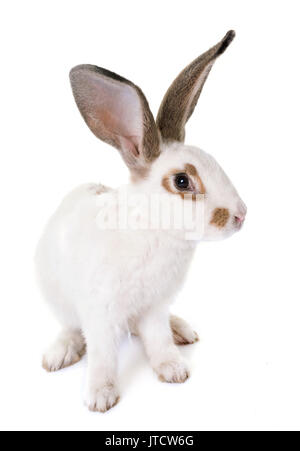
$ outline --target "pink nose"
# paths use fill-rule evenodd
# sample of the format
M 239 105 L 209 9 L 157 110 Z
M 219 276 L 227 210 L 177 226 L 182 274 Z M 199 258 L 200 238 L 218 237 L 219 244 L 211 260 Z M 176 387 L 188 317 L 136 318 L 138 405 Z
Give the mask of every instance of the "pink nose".
M 238 214 L 240 215 L 235 215 L 234 217 L 235 221 L 238 225 L 242 225 L 245 220 L 245 216 L 247 215 L 244 214 Z

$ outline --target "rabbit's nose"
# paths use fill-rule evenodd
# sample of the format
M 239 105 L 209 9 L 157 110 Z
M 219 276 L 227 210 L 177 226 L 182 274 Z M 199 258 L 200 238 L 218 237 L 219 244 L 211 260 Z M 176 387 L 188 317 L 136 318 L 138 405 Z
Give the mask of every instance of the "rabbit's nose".
M 240 202 L 238 203 L 236 211 L 234 215 L 234 219 L 237 224 L 241 225 L 244 223 L 246 216 L 247 212 L 247 208 L 245 204 L 240 200 Z
M 246 215 L 238 214 L 240 215 L 235 215 L 234 218 L 235 222 L 239 225 L 242 225 L 245 220 Z
M 234 216 L 234 221 L 236 225 L 238 228 L 242 227 L 246 217 L 247 209 L 245 205 L 246 204 L 240 203 L 239 205 L 239 209 L 238 207 Z

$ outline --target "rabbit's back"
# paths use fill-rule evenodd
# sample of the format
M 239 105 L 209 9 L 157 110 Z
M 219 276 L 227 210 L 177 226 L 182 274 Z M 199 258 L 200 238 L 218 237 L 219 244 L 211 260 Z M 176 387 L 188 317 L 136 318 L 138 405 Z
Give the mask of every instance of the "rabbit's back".
M 56 211 L 50 219 L 38 244 L 35 258 L 36 270 L 39 285 L 47 301 L 54 310 L 59 319 L 64 323 L 69 323 L 70 327 L 79 326 L 75 305 L 79 297 L 84 294 L 84 286 L 87 281 L 82 279 L 86 269 L 94 266 L 89 263 L 95 259 L 92 250 L 99 246 L 101 235 L 96 225 L 96 217 L 99 210 L 98 197 L 113 190 L 102 185 L 92 184 L 85 184 L 76 188 L 65 197 Z

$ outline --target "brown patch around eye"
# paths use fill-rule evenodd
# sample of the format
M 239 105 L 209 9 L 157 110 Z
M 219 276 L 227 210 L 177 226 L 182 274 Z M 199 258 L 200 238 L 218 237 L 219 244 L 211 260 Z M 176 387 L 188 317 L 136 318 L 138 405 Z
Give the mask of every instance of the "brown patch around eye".
M 202 194 L 203 196 L 206 192 L 204 185 L 194 165 L 186 164 L 184 170 L 189 177 L 195 185 L 195 191 L 188 190 L 180 192 L 176 190 L 172 183 L 172 179 L 175 175 L 184 172 L 179 169 L 174 169 L 169 172 L 162 180 L 162 185 L 169 193 L 180 195 L 183 199 L 185 195 L 191 195 L 193 201 L 197 201 L 197 195 Z
M 222 208 L 216 208 L 213 213 L 210 223 L 216 226 L 216 227 L 223 228 L 227 223 L 230 215 L 228 209 Z
M 162 185 L 168 192 L 176 194 L 175 193 L 175 192 L 172 188 L 170 184 L 170 177 L 174 174 L 173 172 L 171 173 L 166 175 L 162 180 Z M 176 193 L 177 195 L 177 192 Z
M 199 193 L 201 194 L 205 194 L 206 192 L 204 185 L 198 173 L 196 167 L 191 164 L 186 164 L 185 169 L 188 174 L 193 178 L 194 178 L 198 186 Z

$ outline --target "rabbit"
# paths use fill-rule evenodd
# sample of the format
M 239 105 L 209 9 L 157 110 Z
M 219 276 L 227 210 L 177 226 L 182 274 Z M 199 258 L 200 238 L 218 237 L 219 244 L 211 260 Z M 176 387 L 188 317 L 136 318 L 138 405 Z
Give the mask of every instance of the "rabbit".
M 171 85 L 164 97 L 155 121 L 143 92 L 130 81 L 108 70 L 91 65 L 78 65 L 70 71 L 71 85 L 77 106 L 87 125 L 98 138 L 118 149 L 132 176 L 127 186 L 114 189 L 98 184 L 87 184 L 76 189 L 67 196 L 49 222 L 37 247 L 36 262 L 38 281 L 43 294 L 63 328 L 60 335 L 43 356 L 43 367 L 48 371 L 56 371 L 77 363 L 87 350 L 88 370 L 85 403 L 91 411 L 104 412 L 116 405 L 119 399 L 117 378 L 118 346 L 121 339 L 128 331 L 140 337 L 151 365 L 161 381 L 172 383 L 184 383 L 191 374 L 176 345 L 194 343 L 199 339 L 195 331 L 183 320 L 170 314 L 170 307 L 183 284 L 199 241 L 225 239 L 242 228 L 246 214 L 246 207 L 230 180 L 213 157 L 196 147 L 184 145 L 185 125 L 193 112 L 207 77 L 216 59 L 224 52 L 235 36 L 234 31 L 229 31 L 219 43 L 196 59 L 182 71 Z M 121 196 L 122 189 L 127 195 L 164 196 L 178 209 L 185 205 L 200 206 L 201 237 L 188 238 L 185 225 L 176 229 L 158 227 L 138 230 L 129 228 L 106 229 L 98 224 L 102 211 L 111 212 L 118 208 L 130 209 Z

